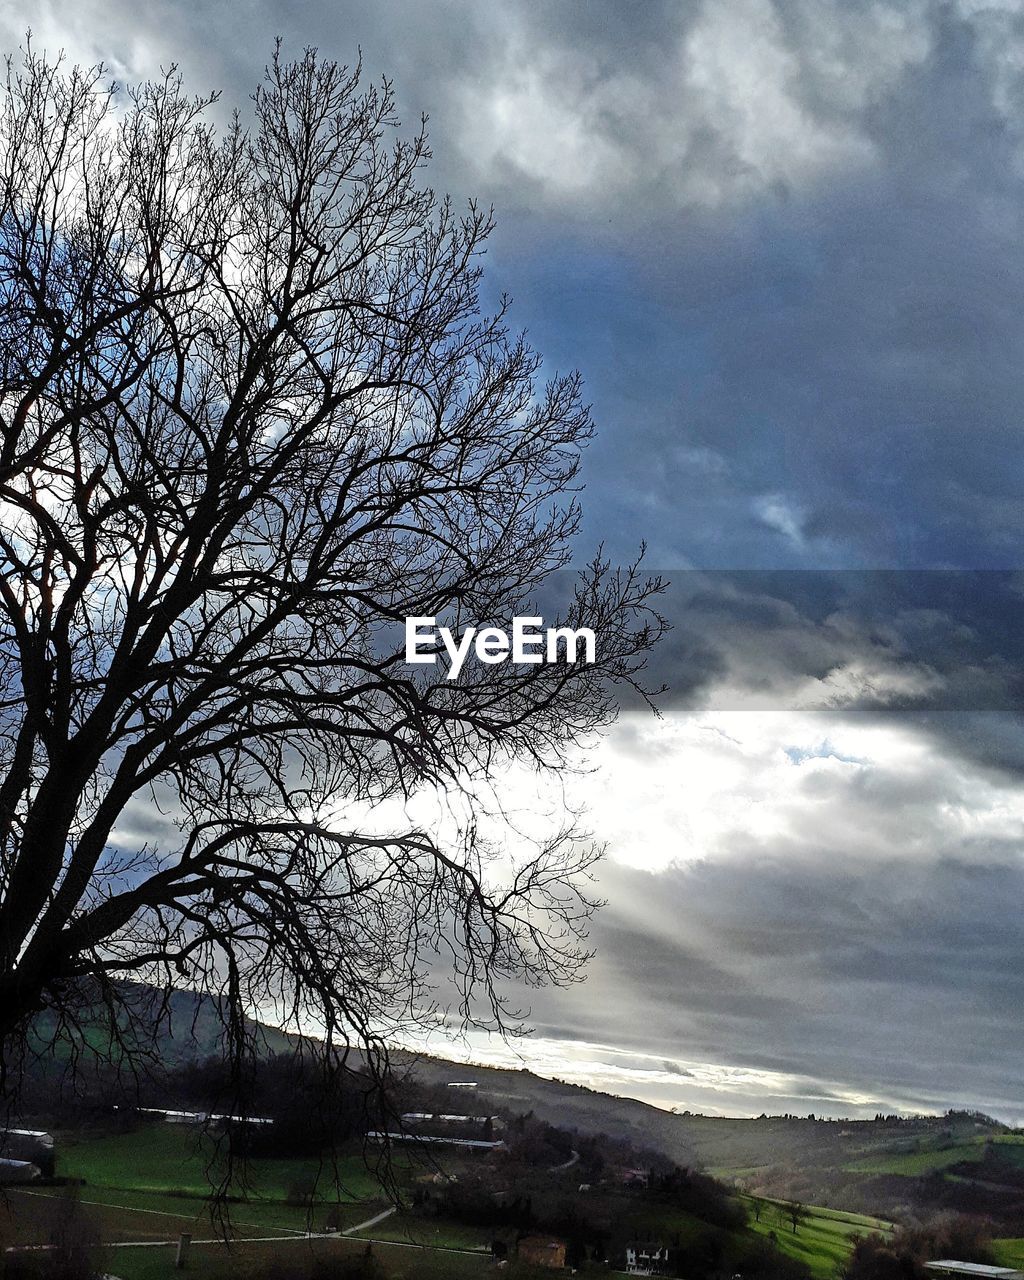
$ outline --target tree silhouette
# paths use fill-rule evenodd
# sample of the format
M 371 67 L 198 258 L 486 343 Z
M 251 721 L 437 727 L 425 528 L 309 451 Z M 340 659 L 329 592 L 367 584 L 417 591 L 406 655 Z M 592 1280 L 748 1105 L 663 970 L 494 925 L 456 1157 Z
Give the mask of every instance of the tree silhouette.
M 517 835 L 515 865 L 498 874 L 473 801 L 509 760 L 550 769 L 615 714 L 616 684 L 637 688 L 646 654 L 663 625 L 651 605 L 659 583 L 595 560 L 579 577 L 558 624 L 593 627 L 599 639 L 595 664 L 467 665 L 455 682 L 405 662 L 401 621 L 411 615 L 508 627 L 567 558 L 579 521 L 576 470 L 592 424 L 574 373 L 538 385 L 539 356 L 478 303 L 479 263 L 492 215 L 472 204 L 461 214 L 420 184 L 427 141 L 395 132 L 392 91 L 311 52 L 290 64 L 276 53 L 253 100 L 250 127 L 236 115 L 220 134 L 209 121 L 216 97 L 189 98 L 177 74 L 119 93 L 102 74 L 45 60 L 28 45 L 20 65 L 9 64 L 0 115 L 0 1024 L 9 1059 L 30 1017 L 53 1033 L 104 1008 L 124 1044 L 130 978 L 219 994 L 230 1054 L 248 1046 L 252 1009 L 324 1032 L 326 1050 L 359 1043 L 376 1063 L 396 1028 L 432 1016 L 431 975 L 443 969 L 461 1018 L 509 1026 L 503 980 L 570 981 L 584 960 L 585 874 L 595 855 L 569 819 L 531 848 Z M 395 818 L 388 805 L 429 787 L 445 789 L 468 806 L 457 834 Z

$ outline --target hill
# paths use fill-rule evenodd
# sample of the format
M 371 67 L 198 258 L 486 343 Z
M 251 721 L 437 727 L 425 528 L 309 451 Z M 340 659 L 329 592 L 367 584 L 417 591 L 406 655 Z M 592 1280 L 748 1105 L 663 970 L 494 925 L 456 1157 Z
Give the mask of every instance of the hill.
M 661 1151 L 675 1162 L 700 1168 L 743 1189 L 769 1198 L 792 1199 L 885 1218 L 904 1212 L 955 1209 L 990 1216 L 1014 1235 L 1024 1231 L 1020 1202 L 1024 1185 L 1024 1140 L 988 1116 L 970 1110 L 915 1116 L 880 1115 L 870 1120 L 829 1120 L 791 1115 L 730 1118 L 671 1113 L 632 1099 L 614 1097 L 574 1084 L 539 1077 L 528 1071 L 452 1064 L 439 1058 L 403 1056 L 399 1060 L 416 1078 L 441 1090 L 451 1081 L 475 1080 L 480 1092 L 515 1111 L 530 1112 L 549 1123 L 587 1133 L 604 1133 Z
M 633 1099 L 612 1096 L 525 1070 L 465 1065 L 433 1056 L 394 1052 L 394 1067 L 433 1093 L 436 1111 L 465 1110 L 464 1098 L 455 1105 L 449 1083 L 473 1080 L 478 1095 L 510 1114 L 528 1114 L 561 1129 L 630 1143 L 637 1148 L 655 1150 L 681 1166 L 703 1169 L 743 1190 L 765 1198 L 792 1199 L 850 1212 L 889 1217 L 904 1213 L 956 1209 L 990 1217 L 1005 1235 L 1024 1235 L 1024 1141 L 990 1117 L 971 1111 L 951 1111 L 941 1116 L 880 1115 L 871 1120 L 836 1120 L 791 1116 L 728 1118 L 672 1113 Z M 219 1052 L 223 1033 L 216 1000 L 184 991 L 173 991 L 167 1001 L 167 1013 L 156 1029 L 156 1058 L 171 1066 Z M 267 1053 L 287 1053 L 295 1041 L 274 1028 L 254 1024 Z M 129 988 L 142 997 L 145 989 Z

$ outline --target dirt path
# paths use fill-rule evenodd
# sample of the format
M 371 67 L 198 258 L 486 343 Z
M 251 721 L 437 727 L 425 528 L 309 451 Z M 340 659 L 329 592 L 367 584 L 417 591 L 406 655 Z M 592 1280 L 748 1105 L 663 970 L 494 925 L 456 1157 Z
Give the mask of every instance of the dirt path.
M 373 1217 L 363 1222 L 348 1228 L 341 1232 L 340 1235 L 349 1236 L 372 1227 L 391 1216 L 396 1212 L 396 1208 L 392 1206 Z
M 556 1172 L 566 1170 L 572 1167 L 578 1163 L 580 1159 L 579 1152 L 573 1149 L 569 1160 L 561 1164 L 554 1166 L 548 1168 L 548 1172 Z

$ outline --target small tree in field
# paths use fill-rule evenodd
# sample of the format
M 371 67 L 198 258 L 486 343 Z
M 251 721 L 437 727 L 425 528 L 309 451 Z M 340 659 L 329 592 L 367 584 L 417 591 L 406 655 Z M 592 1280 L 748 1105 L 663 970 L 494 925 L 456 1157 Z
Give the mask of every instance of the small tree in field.
M 219 136 L 208 120 L 213 99 L 188 98 L 175 74 L 120 95 L 104 85 L 101 70 L 66 69 L 29 51 L 9 72 L 0 103 L 0 1025 L 9 1056 L 31 1018 L 50 1029 L 103 1005 L 121 1030 L 127 977 L 220 993 L 230 1052 L 242 1053 L 250 1009 L 324 1028 L 327 1048 L 361 1043 L 375 1059 L 396 1027 L 429 1014 L 429 974 L 447 972 L 462 1017 L 504 1025 L 503 979 L 569 981 L 584 959 L 582 932 L 592 905 L 580 882 L 595 855 L 567 825 L 498 874 L 474 819 L 455 837 L 400 822 L 383 832 L 366 814 L 426 787 L 460 789 L 467 797 L 511 760 L 550 768 L 615 714 L 615 685 L 634 685 L 661 624 L 650 605 L 659 584 L 597 562 L 581 576 L 559 623 L 596 630 L 596 664 L 467 665 L 454 682 L 404 663 L 402 619 L 422 615 L 508 627 L 554 570 L 565 567 L 580 515 L 573 489 L 591 424 L 575 374 L 537 385 L 538 356 L 478 304 L 479 260 L 492 218 L 472 204 L 462 215 L 419 184 L 427 144 L 395 134 L 391 92 L 309 52 L 292 65 L 275 56 L 253 100 L 251 128 L 236 117 Z

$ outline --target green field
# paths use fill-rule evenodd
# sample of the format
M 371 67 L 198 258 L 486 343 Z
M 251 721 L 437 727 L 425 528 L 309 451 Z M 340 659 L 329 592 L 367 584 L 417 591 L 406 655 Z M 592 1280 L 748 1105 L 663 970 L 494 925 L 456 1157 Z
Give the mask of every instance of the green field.
M 888 1234 L 892 1229 L 892 1224 L 873 1217 L 813 1206 L 805 1207 L 806 1216 L 794 1233 L 784 1203 L 769 1200 L 759 1222 L 755 1222 L 751 1214 L 750 1227 L 758 1234 L 765 1237 L 774 1236 L 778 1246 L 785 1253 L 803 1263 L 821 1280 L 832 1280 L 849 1255 L 855 1237 L 875 1233 Z
M 993 1141 L 998 1149 L 996 1154 L 999 1161 L 1019 1167 L 1024 1167 L 1024 1136 L 1015 1134 L 997 1136 Z
M 771 1167 L 768 1163 L 763 1164 L 737 1167 L 725 1166 L 718 1166 L 710 1167 L 705 1170 L 710 1176 L 730 1185 L 742 1185 L 744 1180 L 755 1177 Z
M 1024 1167 L 1024 1137 L 1014 1134 L 969 1138 L 956 1142 L 921 1150 L 885 1152 L 879 1152 L 843 1165 L 847 1172 L 874 1174 L 891 1174 L 910 1177 L 917 1177 L 963 1163 L 980 1163 L 985 1160 L 987 1147 L 991 1144 L 998 1150 L 994 1153 L 1000 1163 Z
M 388 1205 L 382 1187 L 355 1152 L 324 1168 L 315 1160 L 255 1160 L 247 1167 L 245 1180 L 229 1185 L 228 1220 L 210 1214 L 211 1173 L 216 1177 L 215 1148 L 192 1128 L 153 1122 L 132 1131 L 62 1141 L 57 1174 L 82 1181 L 82 1186 L 11 1190 L 0 1210 L 0 1236 L 7 1245 L 36 1245 L 54 1242 L 70 1221 L 78 1224 L 76 1229 L 109 1245 L 151 1241 L 149 1248 L 108 1248 L 118 1264 L 107 1269 L 129 1280 L 170 1273 L 173 1261 L 171 1243 L 185 1232 L 198 1241 L 231 1237 L 237 1247 L 214 1244 L 194 1247 L 197 1260 L 202 1257 L 203 1274 L 245 1274 L 263 1253 L 315 1249 L 309 1259 L 312 1266 L 320 1244 L 302 1239 L 308 1230 L 324 1231 L 329 1221 L 342 1231 L 372 1217 Z M 245 1244 L 246 1240 L 277 1235 L 287 1238 L 278 1244 Z M 357 1247 L 355 1242 L 328 1240 L 322 1246 L 343 1250 Z
M 997 1264 L 1024 1271 L 1024 1239 L 1018 1238 L 1003 1238 L 993 1240 L 992 1245 L 993 1254 Z
M 215 1150 L 194 1128 L 153 1122 L 125 1132 L 62 1141 L 58 1174 L 83 1181 L 81 1186 L 11 1189 L 0 1209 L 0 1241 L 4 1245 L 44 1245 L 56 1242 L 71 1223 L 83 1240 L 103 1242 L 103 1269 L 126 1280 L 154 1280 L 173 1277 L 175 1243 L 182 1232 L 193 1238 L 187 1271 L 215 1280 L 287 1275 L 322 1277 L 333 1274 L 340 1259 L 364 1253 L 368 1243 L 356 1237 L 309 1238 L 306 1231 L 323 1232 L 328 1214 L 342 1231 L 372 1219 L 389 1206 L 382 1185 L 354 1152 L 323 1168 L 314 1160 L 255 1160 L 247 1167 L 245 1183 L 230 1187 L 229 1221 L 211 1218 L 209 1169 Z M 398 1212 L 373 1226 L 374 1250 L 394 1280 L 426 1280 L 479 1276 L 491 1266 L 487 1233 L 440 1220 L 424 1221 Z M 411 1157 L 402 1152 L 396 1157 L 401 1174 L 411 1169 Z M 506 1274 L 532 1278 L 532 1268 L 507 1268 Z M 311 1211 L 305 1207 L 314 1184 L 317 1188 Z M 470 1249 L 473 1254 L 444 1251 Z
M 203 1141 L 199 1132 L 187 1126 L 155 1123 L 130 1132 L 64 1144 L 61 1149 L 58 1172 L 61 1176 L 84 1179 L 90 1188 L 111 1188 L 139 1193 L 204 1200 L 210 1195 L 210 1175 L 221 1176 L 213 1144 Z M 283 1201 L 304 1199 L 315 1185 L 318 1199 L 366 1202 L 381 1196 L 379 1182 L 364 1165 L 361 1155 L 352 1154 L 339 1160 L 335 1169 L 307 1159 L 254 1160 L 248 1165 L 245 1183 L 230 1187 L 231 1195 L 254 1201 Z
M 849 1171 L 876 1174 L 893 1174 L 912 1177 L 919 1176 L 965 1162 L 980 1162 L 984 1157 L 985 1139 L 977 1138 L 943 1147 L 918 1151 L 896 1152 L 890 1154 L 880 1153 L 843 1166 Z

